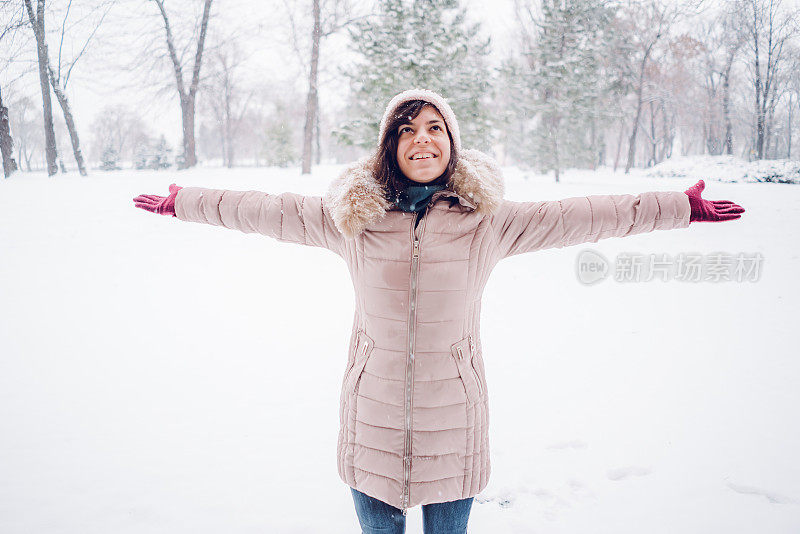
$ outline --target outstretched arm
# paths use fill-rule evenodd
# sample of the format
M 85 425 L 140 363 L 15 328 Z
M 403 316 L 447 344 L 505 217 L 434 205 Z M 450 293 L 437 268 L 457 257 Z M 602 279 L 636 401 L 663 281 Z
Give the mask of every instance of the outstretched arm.
M 182 188 L 172 184 L 169 197 L 160 197 L 153 195 L 140 195 L 134 199 L 135 206 L 156 213 L 174 216 L 184 221 L 205 223 L 249 233 L 259 233 L 282 241 L 326 248 L 340 254 L 343 240 L 342 234 L 335 227 L 320 197 L 299 195 L 294 193 L 268 194 L 260 191 L 237 191 L 190 187 Z
M 703 185 L 701 181 L 685 192 L 647 192 L 637 195 L 598 195 L 569 198 L 560 201 L 522 202 L 504 201 L 497 213 L 493 217 L 491 223 L 500 258 L 522 253 L 551 248 L 560 248 L 612 237 L 621 237 L 658 230 L 667 230 L 688 227 L 691 221 L 726 220 L 740 217 L 744 209 L 728 201 L 710 202 L 699 198 L 698 186 L 701 192 Z

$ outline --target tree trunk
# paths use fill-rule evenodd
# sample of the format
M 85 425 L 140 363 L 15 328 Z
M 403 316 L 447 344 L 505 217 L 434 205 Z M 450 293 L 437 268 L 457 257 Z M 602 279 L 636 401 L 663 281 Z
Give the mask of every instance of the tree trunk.
M 181 97 L 182 126 L 184 162 L 181 168 L 187 168 L 195 166 L 197 162 L 195 147 L 194 125 L 195 117 L 195 102 L 193 96 Z
M 551 131 L 552 146 L 554 161 L 554 170 L 555 182 L 559 184 L 560 178 L 560 165 L 559 148 L 558 129 L 554 127 Z
M 725 127 L 725 135 L 724 139 L 725 153 L 728 155 L 733 155 L 732 128 L 730 110 L 730 75 L 737 48 L 733 48 L 729 52 L 725 70 L 723 74 L 723 100 L 722 102 Z
M 730 112 L 730 90 L 729 85 L 730 69 L 728 69 L 725 75 L 723 85 L 723 111 L 725 126 L 725 136 L 724 140 L 725 148 L 725 153 L 728 155 L 733 155 L 732 126 Z
M 69 133 L 75 159 L 79 172 L 81 176 L 87 176 L 87 173 L 80 146 L 79 138 L 67 96 L 60 87 L 49 64 L 49 57 L 48 60 L 48 69 L 50 82 L 61 108 Z
M 650 167 L 655 166 L 657 159 L 657 150 L 656 123 L 655 119 L 656 115 L 654 107 L 654 100 L 651 100 L 649 106 L 650 110 L 651 125 L 650 123 L 651 131 L 651 160 L 647 166 Z
M 793 95 L 790 95 L 788 105 L 787 130 L 787 159 L 791 159 L 792 137 L 792 128 L 793 106 Z
M 632 131 L 629 139 L 629 143 L 627 159 L 625 170 L 626 175 L 629 172 L 634 162 L 636 146 L 636 141 L 642 105 L 640 91 L 639 92 L 639 99 L 634 121 L 632 127 Z
M 197 162 L 195 146 L 195 133 L 194 129 L 195 117 L 195 98 L 199 83 L 199 79 L 202 62 L 202 57 L 209 19 L 212 0 L 205 0 L 203 14 L 201 19 L 199 35 L 190 85 L 187 91 L 184 85 L 182 68 L 175 45 L 167 13 L 164 4 L 164 0 L 154 0 L 160 11 L 164 24 L 168 51 L 173 67 L 176 80 L 176 84 L 181 106 L 183 134 L 183 163 L 182 168 L 187 168 L 195 166 Z
M 304 129 L 304 139 L 302 161 L 302 174 L 309 174 L 311 170 L 313 138 L 313 127 L 314 127 L 317 102 L 318 63 L 319 59 L 320 33 L 321 35 L 320 22 L 320 0 L 313 0 L 313 12 L 314 24 L 312 36 L 312 44 L 310 68 L 309 81 L 309 90 L 307 98 L 306 113 Z
M 43 104 L 43 115 L 45 134 L 45 151 L 48 175 L 52 176 L 58 173 L 56 144 L 50 95 L 50 85 L 47 70 L 47 45 L 45 41 L 44 24 L 44 0 L 38 0 L 36 14 L 34 14 L 30 0 L 24 0 L 29 19 L 35 35 L 37 46 L 40 86 Z
M 662 147 L 663 149 L 658 162 L 671 158 L 674 142 L 674 130 L 670 130 L 669 125 L 671 124 L 668 120 L 666 106 L 662 101 L 661 107 L 663 127 L 663 140 Z
M 231 104 L 232 94 L 230 77 L 231 76 L 226 64 L 225 81 L 225 104 L 223 128 L 225 140 L 223 145 L 224 155 L 224 161 L 226 168 L 232 168 L 234 155 L 233 136 Z
M 2 154 L 3 168 L 5 178 L 8 178 L 12 173 L 18 169 L 17 164 L 13 156 L 13 140 L 11 136 L 8 115 L 8 109 L 3 105 L 1 91 L 0 93 L 0 153 Z
M 321 137 L 320 133 L 321 129 L 320 124 L 319 98 L 317 93 L 317 101 L 315 107 L 315 125 L 314 132 L 315 144 L 314 161 L 317 166 L 321 163 Z
M 639 81 L 636 93 L 637 97 L 637 106 L 631 134 L 629 142 L 628 158 L 626 163 L 625 174 L 629 173 L 634 161 L 636 148 L 636 141 L 643 104 L 642 100 L 643 92 L 643 86 L 647 59 L 652 48 L 652 44 L 647 49 L 640 65 L 640 70 Z
M 623 117 L 620 120 L 620 127 L 619 134 L 616 151 L 614 162 L 614 172 L 616 172 L 619 164 L 620 154 L 622 143 L 624 136 L 624 131 L 625 123 Z
M 756 136 L 755 143 L 756 159 L 763 159 L 763 119 L 761 113 L 761 79 L 759 49 L 759 31 L 757 5 L 754 1 L 752 4 L 753 10 L 753 21 L 752 32 L 754 51 L 754 71 L 755 113 L 756 121 L 755 130 Z

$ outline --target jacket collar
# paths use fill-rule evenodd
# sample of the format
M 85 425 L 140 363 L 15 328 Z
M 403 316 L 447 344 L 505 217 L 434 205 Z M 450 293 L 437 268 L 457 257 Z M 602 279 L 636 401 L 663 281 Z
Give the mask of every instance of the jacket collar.
M 323 200 L 338 230 L 347 238 L 353 238 L 360 234 L 368 225 L 382 218 L 392 205 L 386 198 L 384 188 L 375 180 L 371 170 L 370 157 L 365 157 L 347 166 L 339 176 L 330 185 Z M 495 212 L 503 199 L 504 191 L 504 182 L 499 166 L 491 157 L 477 150 L 466 149 L 461 151 L 452 181 L 452 189 L 439 190 L 431 197 L 431 203 L 442 197 L 456 198 L 461 205 L 468 209 L 487 215 Z

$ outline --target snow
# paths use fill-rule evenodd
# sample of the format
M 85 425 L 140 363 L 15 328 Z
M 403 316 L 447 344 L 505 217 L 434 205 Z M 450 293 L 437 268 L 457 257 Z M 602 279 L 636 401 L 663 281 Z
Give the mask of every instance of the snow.
M 747 162 L 734 156 L 724 156 L 696 155 L 668 159 L 646 172 L 647 176 L 660 177 L 682 177 L 696 175 L 725 182 L 770 182 L 795 184 L 800 183 L 800 160 L 795 159 L 767 160 L 758 160 Z
M 150 214 L 134 208 L 131 199 L 139 193 L 166 194 L 169 184 L 321 194 L 342 166 L 321 166 L 309 177 L 297 176 L 297 169 L 198 169 L 180 172 L 96 172 L 88 177 L 17 174 L 0 186 L 0 533 L 76 533 L 357 532 L 351 495 L 335 471 L 339 397 L 353 310 L 352 290 L 345 264 L 331 252 Z M 695 224 L 688 229 L 645 234 L 512 257 L 498 264 L 484 292 L 482 333 L 491 409 L 492 478 L 473 506 L 469 531 L 500 533 L 791 533 L 800 531 L 800 367 L 795 346 L 798 293 L 800 188 L 770 183 L 722 183 L 699 161 L 682 179 L 568 170 L 560 183 L 507 167 L 507 197 L 522 201 L 686 188 L 705 177 L 705 198 L 736 200 L 748 210 L 740 221 Z M 757 282 L 618 282 L 612 279 L 587 287 L 575 275 L 575 258 L 588 248 L 610 259 L 621 253 L 761 252 L 766 260 Z M 420 507 L 410 510 L 408 533 L 421 532 Z

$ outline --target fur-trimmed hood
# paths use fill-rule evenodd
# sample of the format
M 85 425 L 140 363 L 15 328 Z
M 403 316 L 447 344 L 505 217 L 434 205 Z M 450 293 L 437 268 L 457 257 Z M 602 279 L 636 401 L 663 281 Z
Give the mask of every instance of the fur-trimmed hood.
M 372 171 L 371 157 L 365 157 L 347 166 L 337 179 L 332 182 L 324 198 L 324 202 L 338 230 L 347 238 L 353 238 L 360 234 L 368 225 L 382 218 L 393 206 L 384 187 L 377 182 Z M 452 188 L 434 193 L 433 200 L 442 196 L 454 196 L 463 206 L 485 214 L 492 214 L 501 203 L 504 193 L 504 183 L 501 170 L 493 158 L 477 150 L 467 149 L 459 153 L 456 168 L 452 178 Z

